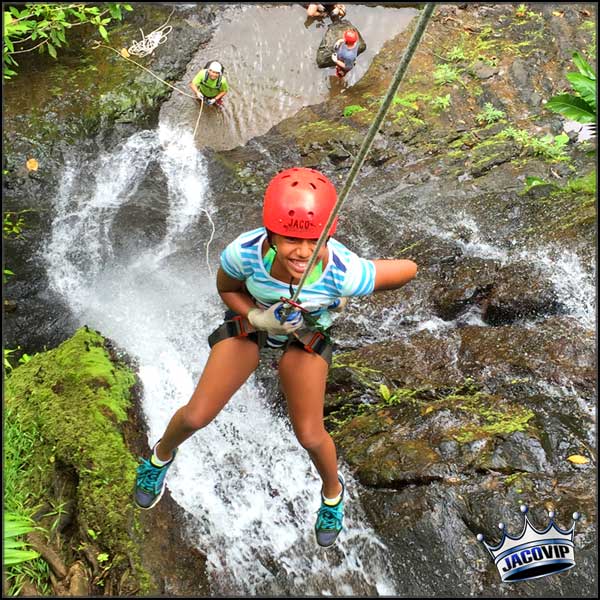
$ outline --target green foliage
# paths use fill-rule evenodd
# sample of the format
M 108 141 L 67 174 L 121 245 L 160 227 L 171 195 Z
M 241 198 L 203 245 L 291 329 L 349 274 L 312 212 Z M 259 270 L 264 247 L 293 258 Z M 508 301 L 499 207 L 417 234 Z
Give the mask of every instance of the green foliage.
M 361 112 L 366 110 L 365 108 L 359 105 L 350 105 L 345 107 L 343 111 L 343 115 L 344 117 L 348 117 L 356 113 Z
M 420 109 L 417 103 L 415 98 L 411 97 L 403 96 L 395 96 L 392 100 L 392 106 L 399 105 L 417 111 Z
M 18 212 L 8 211 L 4 213 L 3 222 L 3 236 L 6 240 L 11 237 L 20 237 L 25 224 L 25 221 L 22 214 L 30 211 L 22 211 Z
M 463 61 L 467 59 L 464 50 L 461 46 L 454 46 L 447 54 L 447 59 L 453 62 L 458 62 Z
M 521 146 L 525 152 L 538 156 L 541 156 L 551 161 L 557 162 L 570 160 L 564 149 L 570 140 L 565 133 L 555 136 L 548 134 L 541 138 L 537 138 L 527 131 L 516 129 L 511 126 L 503 130 L 498 136 L 502 139 L 511 139 Z
M 37 552 L 28 549 L 25 541 L 18 539 L 23 535 L 37 529 L 31 519 L 14 513 L 5 513 L 4 518 L 3 541 L 3 562 L 4 566 L 9 566 L 32 560 L 40 556 Z
M 48 564 L 34 552 L 28 549 L 24 542 L 16 539 L 13 527 L 20 526 L 21 533 L 26 533 L 35 529 L 29 516 L 33 512 L 33 508 L 27 506 L 29 494 L 27 488 L 35 475 L 31 470 L 31 461 L 36 450 L 43 442 L 36 428 L 30 424 L 21 427 L 15 420 L 13 410 L 9 409 L 5 412 L 4 427 L 4 461 L 3 468 L 5 521 L 4 526 L 4 551 L 7 580 L 10 584 L 10 595 L 18 595 L 24 580 L 33 581 L 40 592 L 50 594 Z M 13 535 L 6 535 L 12 531 Z
M 520 4 L 515 11 L 515 17 L 522 19 L 529 18 L 537 17 L 539 15 L 534 12 L 529 10 L 525 4 Z
M 389 401 L 392 396 L 392 395 L 387 385 L 383 384 L 380 384 L 379 388 L 379 392 L 384 401 Z
M 20 477 L 12 482 L 17 490 L 28 490 L 18 494 L 30 506 L 44 501 L 53 476 L 53 464 L 58 461 L 72 464 L 78 475 L 78 510 L 97 537 L 98 545 L 123 550 L 128 549 L 127 522 L 133 508 L 128 500 L 135 476 L 136 463 L 124 444 L 122 435 L 117 425 L 125 421 L 135 377 L 125 366 L 110 361 L 102 336 L 94 332 L 80 329 L 73 337 L 54 350 L 36 355 L 26 363 L 13 370 L 5 380 L 5 400 L 7 409 L 13 411 L 13 428 L 32 439 L 44 437 L 22 453 L 29 454 L 27 461 L 16 455 L 13 460 L 21 469 Z
M 430 102 L 434 110 L 439 113 L 444 111 L 448 109 L 452 102 L 450 93 L 443 96 L 437 96 L 433 98 Z
M 546 106 L 549 110 L 563 115 L 569 119 L 583 124 L 596 123 L 597 119 L 596 113 L 597 101 L 596 75 L 593 69 L 577 51 L 573 55 L 573 61 L 580 73 L 568 73 L 566 76 L 570 83 L 575 94 L 561 94 L 552 98 L 547 102 Z
M 27 3 L 23 5 L 4 5 L 3 54 L 4 78 L 9 79 L 17 74 L 14 69 L 18 66 L 15 55 L 32 51 L 37 49 L 40 53 L 47 52 L 52 58 L 57 58 L 57 49 L 68 44 L 66 34 L 67 30 L 79 25 L 90 24 L 94 26 L 104 40 L 109 41 L 106 26 L 114 20 L 121 20 L 123 16 L 122 9 L 129 11 L 133 10 L 129 4 L 115 3 L 103 3 L 96 5 L 89 3 L 66 4 L 62 3 Z
M 25 224 L 25 220 L 21 215 L 29 210 L 23 210 L 25 211 L 16 212 L 8 211 L 4 213 L 3 224 L 3 238 L 8 239 L 11 237 L 20 238 Z M 8 277 L 13 276 L 14 272 L 7 268 L 3 268 L 3 282 L 6 284 Z M 5 355 L 5 367 L 6 365 L 6 353 Z
M 525 187 L 524 192 L 528 192 L 532 188 L 541 185 L 553 185 L 546 181 L 534 176 L 527 176 L 525 179 Z
M 5 372 L 10 372 L 13 368 L 13 367 L 9 360 L 10 355 L 14 353 L 17 349 L 12 349 L 4 348 L 4 366 Z M 8 270 L 5 270 L 5 274 L 6 272 Z
M 12 349 L 4 348 L 4 366 L 5 374 L 11 371 L 13 367 L 9 360 L 8 360 L 11 355 L 22 348 L 19 345 L 16 349 Z M 33 356 L 25 353 L 24 352 L 17 362 L 20 364 L 25 364 L 30 361 Z M 8 271 L 11 275 L 15 274 L 5 268 L 5 273 Z
M 475 117 L 476 121 L 481 124 L 485 123 L 489 125 L 505 117 L 506 115 L 503 111 L 495 108 L 492 104 L 488 102 L 484 106 L 483 110 Z
M 565 187 L 566 191 L 578 194 L 596 196 L 597 188 L 597 179 L 596 172 L 592 170 L 588 175 L 574 179 L 569 181 Z
M 435 84 L 439 86 L 453 83 L 460 80 L 460 73 L 456 68 L 451 66 L 447 64 L 441 64 L 436 66 L 433 75 Z

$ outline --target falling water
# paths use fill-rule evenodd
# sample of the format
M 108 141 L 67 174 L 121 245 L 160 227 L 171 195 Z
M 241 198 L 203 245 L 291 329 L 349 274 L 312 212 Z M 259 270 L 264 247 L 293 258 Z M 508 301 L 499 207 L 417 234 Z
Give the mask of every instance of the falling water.
M 154 443 L 177 408 L 188 401 L 208 354 L 207 336 L 220 320 L 223 310 L 204 254 L 188 242 L 199 229 L 208 231 L 204 243 L 209 243 L 211 206 L 203 156 L 196 150 L 190 132 L 174 131 L 162 124 L 157 131 L 139 131 L 114 151 L 100 155 L 92 165 L 74 159 L 66 165 L 61 189 L 55 202 L 56 216 L 46 254 L 51 285 L 69 303 L 78 321 L 104 333 L 136 359 L 144 389 L 143 408 L 149 428 L 148 443 Z M 304 450 L 299 446 L 287 421 L 267 401 L 261 384 L 252 377 L 212 424 L 182 445 L 167 484 L 173 497 L 190 515 L 190 538 L 207 556 L 213 594 L 324 595 L 394 595 L 394 586 L 383 546 L 366 523 L 350 473 L 346 473 L 349 495 L 346 526 L 339 545 L 326 551 L 317 547 L 312 529 L 319 503 L 320 482 Z

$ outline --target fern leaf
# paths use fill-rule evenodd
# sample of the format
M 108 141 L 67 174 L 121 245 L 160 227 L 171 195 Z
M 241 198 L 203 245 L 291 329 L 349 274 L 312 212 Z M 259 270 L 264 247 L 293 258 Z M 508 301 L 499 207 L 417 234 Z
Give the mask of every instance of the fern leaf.
M 561 94 L 550 99 L 545 107 L 554 112 L 559 113 L 570 119 L 583 124 L 596 122 L 596 111 L 582 98 L 577 97 L 570 94 Z

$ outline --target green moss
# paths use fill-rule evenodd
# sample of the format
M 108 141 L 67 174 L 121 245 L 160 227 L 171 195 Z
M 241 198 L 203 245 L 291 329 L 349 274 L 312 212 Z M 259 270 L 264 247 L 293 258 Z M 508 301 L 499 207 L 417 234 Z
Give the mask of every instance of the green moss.
M 347 125 L 325 120 L 318 120 L 301 125 L 293 134 L 301 146 L 305 143 L 317 143 L 324 144 L 329 142 L 334 139 L 338 139 L 351 140 L 357 138 L 362 138 L 362 135 L 357 132 L 351 127 Z
M 352 374 L 360 384 L 366 388 L 377 389 L 379 384 L 377 380 L 381 379 L 382 371 L 380 370 L 371 368 L 356 361 L 349 361 L 348 359 L 349 353 L 341 353 L 333 356 L 330 371 L 343 368 L 350 370 Z M 377 375 L 374 379 L 373 375 Z
M 513 489 L 517 494 L 521 494 L 525 491 L 533 491 L 534 485 L 528 477 L 526 472 L 519 471 L 505 477 L 504 481 L 504 485 L 508 488 Z
M 580 235 L 583 229 L 593 231 L 596 221 L 596 174 L 594 170 L 587 174 L 571 180 L 562 188 L 556 188 L 543 198 L 532 198 L 530 202 L 535 202 L 546 217 L 540 225 L 531 228 L 531 234 L 536 235 L 540 234 L 555 239 L 557 235 Z
M 134 557 L 143 588 L 150 580 L 140 567 L 136 549 L 130 538 L 130 531 L 135 518 L 131 497 L 135 476 L 136 462 L 126 446 L 119 425 L 126 420 L 131 397 L 130 391 L 136 380 L 134 375 L 126 366 L 112 361 L 105 346 L 105 340 L 99 333 L 83 328 L 54 350 L 37 354 L 27 363 L 13 370 L 6 380 L 5 393 L 7 409 L 16 426 L 38 442 L 22 460 L 22 486 L 27 492 L 28 504 L 33 507 L 44 502 L 48 490 L 53 489 L 53 473 L 55 468 L 71 468 L 77 473 L 77 494 L 78 518 L 97 533 L 96 543 L 116 557 L 120 555 Z
M 592 171 L 587 175 L 570 180 L 567 184 L 564 189 L 565 192 L 581 193 L 595 196 L 597 188 L 597 179 L 596 172 Z
M 518 405 L 504 404 L 499 411 L 496 397 L 478 392 L 471 395 L 449 395 L 444 402 L 453 405 L 454 410 L 470 413 L 474 418 L 469 424 L 449 432 L 449 436 L 461 443 L 471 442 L 475 440 L 500 435 L 508 435 L 517 431 L 527 432 L 531 427 L 529 423 L 535 416 L 532 411 Z
M 358 112 L 361 112 L 366 110 L 365 108 L 359 105 L 350 105 L 345 107 L 343 111 L 343 115 L 344 117 L 348 117 Z
M 354 418 L 362 418 L 361 424 L 367 423 L 369 419 L 386 412 L 389 407 L 403 406 L 409 409 L 409 414 L 425 416 L 435 411 L 449 410 L 455 413 L 468 413 L 468 418 L 463 420 L 467 424 L 448 430 L 445 434 L 445 439 L 453 439 L 461 443 L 465 443 L 480 439 L 501 435 L 507 435 L 516 431 L 528 431 L 535 434 L 535 430 L 530 422 L 535 416 L 532 411 L 518 405 L 502 401 L 497 397 L 480 391 L 475 383 L 469 379 L 462 386 L 452 389 L 435 390 L 428 387 L 416 388 L 398 388 L 391 391 L 387 390 L 384 398 L 373 404 L 347 405 L 329 416 L 329 424 L 334 430 L 334 435 L 340 433 L 346 436 Z

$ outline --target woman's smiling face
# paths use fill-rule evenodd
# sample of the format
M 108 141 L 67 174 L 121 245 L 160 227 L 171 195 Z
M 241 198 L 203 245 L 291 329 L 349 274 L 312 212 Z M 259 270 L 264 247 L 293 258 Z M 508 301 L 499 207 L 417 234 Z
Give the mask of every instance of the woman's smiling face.
M 303 276 L 317 243 L 317 239 L 307 239 L 283 236 L 278 234 L 272 234 L 272 242 L 276 247 L 277 253 L 273 264 L 272 275 L 277 278 L 288 279 L 291 277 L 298 280 Z M 319 260 L 323 260 L 327 255 L 327 248 L 325 244 L 319 251 Z

